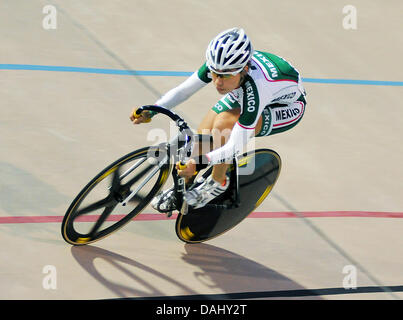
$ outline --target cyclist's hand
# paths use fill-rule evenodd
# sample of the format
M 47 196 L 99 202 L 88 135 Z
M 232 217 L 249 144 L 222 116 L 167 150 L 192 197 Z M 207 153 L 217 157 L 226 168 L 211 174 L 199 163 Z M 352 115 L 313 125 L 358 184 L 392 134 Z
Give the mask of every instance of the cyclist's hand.
M 196 171 L 196 163 L 195 159 L 191 159 L 187 161 L 185 165 L 180 164 L 180 162 L 177 162 L 176 164 L 176 168 L 178 171 L 178 175 L 182 177 L 189 178 L 195 175 Z
M 130 120 L 135 124 L 147 123 L 151 121 L 151 117 L 149 113 L 149 111 L 144 111 L 139 115 L 136 114 L 136 112 L 137 108 L 134 108 L 130 116 Z

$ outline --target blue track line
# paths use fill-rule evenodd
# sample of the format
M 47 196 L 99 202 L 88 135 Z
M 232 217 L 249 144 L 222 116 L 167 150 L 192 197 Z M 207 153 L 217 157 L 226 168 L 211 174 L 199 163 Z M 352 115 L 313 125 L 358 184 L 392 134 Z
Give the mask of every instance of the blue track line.
M 164 77 L 168 76 L 173 77 L 185 77 L 190 76 L 193 72 L 177 71 L 158 71 L 136 70 L 107 69 L 103 68 L 90 68 L 78 67 L 56 66 L 37 65 L 17 64 L 0 64 L 0 70 L 22 70 L 45 71 L 68 72 L 88 73 L 95 74 L 127 75 L 136 76 L 159 76 Z M 343 79 L 331 79 L 309 78 L 303 78 L 303 82 L 310 83 L 335 84 L 362 85 L 394 86 L 403 86 L 403 81 L 387 81 L 365 80 Z
M 76 67 L 56 66 L 36 65 L 14 64 L 0 64 L 0 70 L 23 70 L 46 71 L 69 72 L 89 73 L 96 74 L 103 74 L 124 75 L 147 76 L 188 76 L 192 74 L 191 72 L 160 71 L 152 71 L 130 70 L 115 69 L 93 68 Z

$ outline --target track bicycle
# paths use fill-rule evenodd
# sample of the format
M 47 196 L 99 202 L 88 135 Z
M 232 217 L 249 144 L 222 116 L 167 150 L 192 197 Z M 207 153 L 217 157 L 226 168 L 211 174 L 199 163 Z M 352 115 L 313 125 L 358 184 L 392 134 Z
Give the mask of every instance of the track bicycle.
M 277 181 L 281 168 L 281 158 L 275 151 L 268 149 L 257 149 L 233 158 L 227 173 L 230 178 L 230 185 L 226 191 L 202 208 L 195 209 L 187 204 L 183 196 L 187 188 L 184 178 L 179 176 L 175 167 L 178 162 L 184 164 L 191 155 L 196 141 L 200 143 L 211 142 L 211 136 L 195 134 L 182 117 L 171 111 L 160 106 L 149 105 L 138 108 L 136 114 L 149 110 L 167 116 L 176 123 L 179 132 L 171 141 L 138 149 L 118 159 L 100 172 L 82 189 L 69 206 L 62 221 L 61 232 L 64 240 L 73 245 L 84 245 L 92 243 L 110 235 L 138 216 L 144 210 L 165 184 L 171 173 L 174 184 L 174 194 L 178 213 L 175 226 L 176 234 L 179 239 L 187 243 L 195 243 L 207 241 L 224 233 L 236 226 L 258 207 L 268 195 Z M 198 173 L 189 189 L 196 188 L 212 173 L 212 166 Z M 164 212 L 168 217 L 172 215 L 172 211 Z

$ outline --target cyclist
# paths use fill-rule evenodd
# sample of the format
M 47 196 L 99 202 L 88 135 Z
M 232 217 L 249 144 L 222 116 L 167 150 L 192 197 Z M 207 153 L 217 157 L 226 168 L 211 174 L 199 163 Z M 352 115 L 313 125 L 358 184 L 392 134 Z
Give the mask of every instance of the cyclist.
M 301 119 L 304 113 L 306 104 L 305 93 L 299 73 L 291 64 L 282 58 L 271 53 L 254 50 L 248 37 L 242 28 L 232 28 L 219 33 L 209 44 L 206 51 L 206 62 L 185 81 L 162 96 L 155 104 L 170 109 L 176 106 L 184 101 L 211 81 L 219 93 L 224 95 L 212 109 L 206 115 L 199 126 L 198 133 L 210 133 L 213 137 L 213 151 L 191 158 L 186 164 L 186 168 L 181 170 L 177 164 L 178 174 L 190 182 L 196 172 L 210 165 L 214 165 L 212 175 L 199 186 L 185 194 L 188 204 L 196 208 L 202 207 L 225 191 L 229 185 L 229 179 L 226 174 L 228 166 L 227 162 L 242 151 L 244 147 L 251 138 L 271 135 L 288 130 L 296 125 Z M 157 195 L 152 202 L 152 206 L 157 210 L 163 212 L 174 210 L 173 187 Z M 150 111 L 145 111 L 139 116 L 135 116 L 133 112 L 130 117 L 134 124 L 149 122 L 155 114 Z

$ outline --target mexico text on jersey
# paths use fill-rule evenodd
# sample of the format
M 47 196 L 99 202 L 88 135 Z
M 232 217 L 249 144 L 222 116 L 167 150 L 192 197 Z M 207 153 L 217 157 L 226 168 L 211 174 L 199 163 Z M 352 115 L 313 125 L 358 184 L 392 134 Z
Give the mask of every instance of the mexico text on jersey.
M 241 87 L 225 95 L 212 109 L 217 113 L 236 108 L 241 108 L 241 115 L 239 119 L 239 124 L 246 128 L 254 128 L 260 116 L 262 115 L 264 123 L 260 132 L 255 135 L 262 136 L 273 134 L 287 130 L 296 125 L 301 119 L 304 113 L 306 104 L 305 97 L 305 93 L 299 73 L 291 64 L 282 58 L 270 53 L 255 51 L 252 59 L 249 73 Z M 211 77 L 206 67 L 202 66 L 198 72 L 200 79 L 207 82 L 211 81 Z

